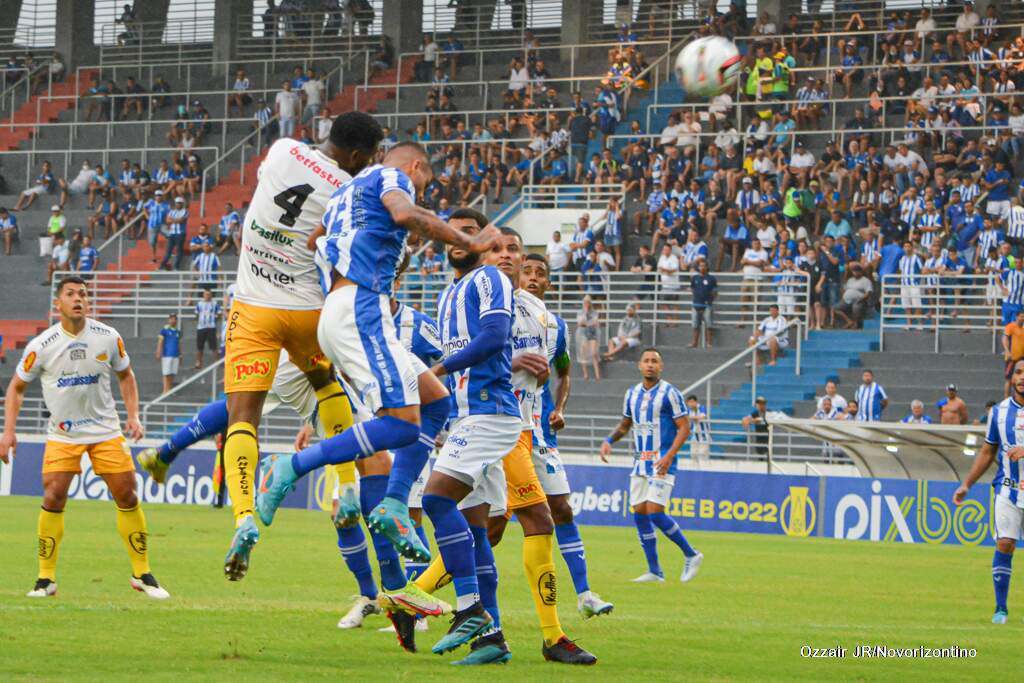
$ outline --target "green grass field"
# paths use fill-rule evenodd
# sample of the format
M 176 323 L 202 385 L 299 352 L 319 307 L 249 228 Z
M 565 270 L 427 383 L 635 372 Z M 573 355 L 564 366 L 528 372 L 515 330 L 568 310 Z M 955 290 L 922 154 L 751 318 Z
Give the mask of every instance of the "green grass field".
M 347 677 L 355 681 L 489 680 L 493 681 L 572 680 L 781 680 L 980 679 L 1007 675 L 1021 648 L 1024 594 L 1011 594 L 1011 624 L 997 628 L 988 623 L 991 610 L 990 549 L 869 543 L 718 533 L 690 534 L 707 559 L 699 577 L 688 586 L 677 582 L 682 556 L 662 538 L 658 542 L 669 581 L 659 585 L 629 583 L 645 568 L 635 533 L 631 528 L 584 528 L 593 588 L 617 605 L 612 616 L 581 621 L 564 564 L 557 558 L 565 630 L 601 658 L 595 669 L 561 667 L 543 662 L 533 608 L 521 570 L 518 534 L 512 529 L 497 551 L 503 621 L 514 656 L 510 665 L 482 670 L 450 667 L 456 656 L 431 656 L 429 648 L 447 625 L 438 619 L 419 637 L 420 655 L 403 654 L 391 635 L 376 632 L 386 619 L 374 616 L 362 630 L 340 631 L 335 626 L 355 587 L 337 552 L 333 528 L 324 514 L 285 509 L 263 537 L 248 577 L 238 584 L 223 580 L 221 562 L 230 534 L 229 513 L 200 507 L 148 505 L 152 566 L 173 599 L 160 604 L 128 589 L 129 564 L 116 531 L 112 503 L 72 501 L 68 508 L 56 598 L 36 602 L 22 597 L 36 578 L 35 532 L 37 499 L 0 497 L 0 568 L 0 680 L 246 680 L 292 680 Z M 801 645 L 852 647 L 859 642 L 895 646 L 974 647 L 976 659 L 805 659 L 800 656 Z

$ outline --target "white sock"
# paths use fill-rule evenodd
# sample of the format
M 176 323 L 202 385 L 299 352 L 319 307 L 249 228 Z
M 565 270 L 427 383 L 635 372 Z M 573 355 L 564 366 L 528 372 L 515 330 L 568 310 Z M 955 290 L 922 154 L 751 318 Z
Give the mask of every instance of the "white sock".
M 479 594 L 468 594 L 466 595 L 461 595 L 457 596 L 456 611 L 461 611 L 470 607 L 479 601 Z

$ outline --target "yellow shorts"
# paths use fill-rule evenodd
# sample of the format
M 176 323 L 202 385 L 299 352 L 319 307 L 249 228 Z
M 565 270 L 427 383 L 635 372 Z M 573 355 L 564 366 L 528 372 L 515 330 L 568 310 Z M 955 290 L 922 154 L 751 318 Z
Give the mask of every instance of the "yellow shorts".
M 235 299 L 229 314 L 225 345 L 225 392 L 270 391 L 282 348 L 286 349 L 292 362 L 305 373 L 320 367 L 326 369 L 331 366 L 318 346 L 317 329 L 320 314 L 319 310 L 291 310 L 267 308 L 244 303 Z
M 124 437 L 119 436 L 96 444 L 74 444 L 47 440 L 44 451 L 42 473 L 63 472 L 81 473 L 80 461 L 83 453 L 88 452 L 94 471 L 98 474 L 112 474 L 135 471 L 135 468 L 130 449 Z
M 507 509 L 510 511 L 546 502 L 546 497 L 536 473 L 532 459 L 532 431 L 523 431 L 515 447 L 502 460 L 506 479 L 508 500 Z

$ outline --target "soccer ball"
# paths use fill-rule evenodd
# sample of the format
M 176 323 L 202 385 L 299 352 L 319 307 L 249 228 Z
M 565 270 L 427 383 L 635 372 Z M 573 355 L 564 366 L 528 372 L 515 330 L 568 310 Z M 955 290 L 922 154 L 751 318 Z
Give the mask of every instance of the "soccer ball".
M 675 66 L 677 79 L 687 93 L 705 97 L 711 97 L 733 88 L 741 70 L 741 58 L 737 47 L 728 39 L 716 35 L 699 39 L 687 44 L 677 56 Z

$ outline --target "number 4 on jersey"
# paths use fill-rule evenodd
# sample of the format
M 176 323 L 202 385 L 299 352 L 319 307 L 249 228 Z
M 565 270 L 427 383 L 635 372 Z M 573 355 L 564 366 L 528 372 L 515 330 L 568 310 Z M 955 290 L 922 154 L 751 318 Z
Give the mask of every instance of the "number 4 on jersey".
M 314 188 L 308 184 L 303 184 L 291 187 L 275 196 L 273 201 L 278 206 L 283 209 L 285 213 L 278 219 L 281 224 L 287 227 L 294 227 L 297 217 L 300 215 L 302 207 L 309 195 L 313 192 Z

